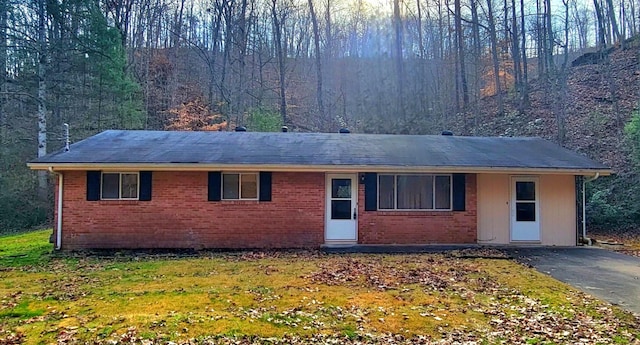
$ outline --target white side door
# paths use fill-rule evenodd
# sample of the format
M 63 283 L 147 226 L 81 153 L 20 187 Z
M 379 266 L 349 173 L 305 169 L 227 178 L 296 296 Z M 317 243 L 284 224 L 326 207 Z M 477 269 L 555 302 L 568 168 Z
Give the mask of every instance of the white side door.
M 525 241 L 538 242 L 541 240 L 540 231 L 539 194 L 539 179 L 536 177 L 511 177 L 511 184 L 511 241 Z
M 357 178 L 356 174 L 327 174 L 326 183 L 326 215 L 325 238 L 326 242 L 330 242 L 353 243 L 357 242 Z

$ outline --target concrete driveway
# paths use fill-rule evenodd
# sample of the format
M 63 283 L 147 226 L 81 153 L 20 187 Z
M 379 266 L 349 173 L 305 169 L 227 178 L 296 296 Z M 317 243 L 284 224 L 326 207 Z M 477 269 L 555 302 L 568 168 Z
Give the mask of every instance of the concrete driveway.
M 592 295 L 640 315 L 640 258 L 630 256 L 599 248 L 589 247 L 563 248 L 537 248 L 510 248 L 506 250 L 509 254 L 519 261 L 531 265 L 541 272 L 548 274 L 557 279 L 584 291 Z

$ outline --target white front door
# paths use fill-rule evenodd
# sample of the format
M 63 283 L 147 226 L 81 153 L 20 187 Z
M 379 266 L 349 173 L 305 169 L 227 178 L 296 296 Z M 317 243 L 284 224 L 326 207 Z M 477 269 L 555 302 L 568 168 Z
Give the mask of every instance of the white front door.
M 539 198 L 539 179 L 536 177 L 512 177 L 511 182 L 511 241 L 529 241 L 536 242 L 541 240 L 540 233 Z
M 330 242 L 355 243 L 357 239 L 357 177 L 355 174 L 328 174 L 326 180 L 326 220 L 325 241 Z

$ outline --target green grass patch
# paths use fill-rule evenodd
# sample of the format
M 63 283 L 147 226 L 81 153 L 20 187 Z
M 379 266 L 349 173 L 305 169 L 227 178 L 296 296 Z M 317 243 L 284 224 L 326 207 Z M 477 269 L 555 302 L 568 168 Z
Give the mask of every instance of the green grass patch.
M 27 319 L 43 315 L 44 310 L 40 309 L 31 309 L 29 306 L 29 302 L 23 301 L 14 307 L 7 310 L 0 311 L 0 319 L 8 318 Z
M 0 236 L 0 267 L 17 267 L 31 265 L 38 265 L 43 264 L 49 261 L 53 249 L 53 245 L 49 243 L 49 237 L 52 231 L 50 230 L 41 230 L 23 233 L 15 235 L 6 235 Z

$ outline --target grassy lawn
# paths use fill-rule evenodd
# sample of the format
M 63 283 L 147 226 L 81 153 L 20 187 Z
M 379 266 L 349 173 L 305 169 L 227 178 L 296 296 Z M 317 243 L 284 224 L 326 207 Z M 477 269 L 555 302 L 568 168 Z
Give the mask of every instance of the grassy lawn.
M 523 344 L 609 343 L 622 344 L 640 342 L 639 320 L 630 314 L 588 296 L 531 269 L 500 257 L 500 253 L 491 250 L 455 252 L 446 254 L 378 255 L 327 255 L 319 252 L 203 253 L 195 257 L 167 255 L 114 255 L 109 257 L 59 256 L 50 254 L 49 230 L 0 238 L 0 344 L 79 343 L 156 343 L 177 342 L 237 344 L 284 343 L 312 344 L 321 343 L 426 343 L 430 341 Z M 476 258 L 487 254 L 495 258 Z

